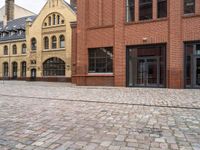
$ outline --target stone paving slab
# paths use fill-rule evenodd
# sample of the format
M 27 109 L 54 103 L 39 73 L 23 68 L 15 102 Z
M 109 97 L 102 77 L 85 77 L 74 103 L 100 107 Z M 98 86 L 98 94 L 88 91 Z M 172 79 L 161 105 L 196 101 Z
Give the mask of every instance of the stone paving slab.
M 109 87 L 78 87 L 68 83 L 61 83 L 39 82 L 35 82 L 13 81 L 5 81 L 5 85 L 1 80 L 0 85 L 0 95 L 18 96 L 43 98 L 52 99 L 70 100 L 79 101 L 90 101 L 101 102 L 114 103 L 131 104 L 138 105 L 175 107 L 200 108 L 200 89 L 187 89 L 177 90 L 173 89 L 143 88 L 127 88 L 119 87 L 121 88 Z
M 199 90 L 178 90 L 156 89 L 141 89 L 129 88 L 77 87 L 73 85 L 69 85 L 54 83 L 45 83 L 39 82 L 35 83 L 27 82 L 11 82 L 4 83 L 4 85 L 0 84 L 0 150 L 95 150 L 169 150 L 200 150 L 200 120 L 199 97 Z M 176 108 L 168 107 L 168 105 L 181 106 Z M 138 103 L 147 105 L 134 105 Z M 163 105 L 167 107 L 158 107 Z M 157 105 L 155 108 L 153 105 Z M 188 106 L 185 108 L 181 107 Z
M 114 104 L 93 103 L 83 102 L 81 103 L 56 100 L 50 100 L 48 101 L 35 98 L 32 99 L 7 97 L 0 97 L 0 149 L 33 150 L 94 150 L 104 150 L 108 149 L 113 150 L 117 149 L 121 150 L 150 149 L 154 150 L 159 149 L 170 149 L 174 150 L 178 149 L 195 150 L 200 150 L 200 110 L 152 107 Z

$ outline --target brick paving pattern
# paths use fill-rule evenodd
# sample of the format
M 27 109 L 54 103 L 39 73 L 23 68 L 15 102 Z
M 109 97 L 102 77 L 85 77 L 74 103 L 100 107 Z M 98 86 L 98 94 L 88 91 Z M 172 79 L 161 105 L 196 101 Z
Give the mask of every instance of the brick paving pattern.
M 0 80 L 0 150 L 94 150 L 161 150 L 169 149 L 174 150 L 200 150 L 200 90 L 178 90 L 158 89 L 122 88 L 100 87 L 76 87 L 70 84 L 60 83 L 26 82 L 6 81 L 4 85 Z

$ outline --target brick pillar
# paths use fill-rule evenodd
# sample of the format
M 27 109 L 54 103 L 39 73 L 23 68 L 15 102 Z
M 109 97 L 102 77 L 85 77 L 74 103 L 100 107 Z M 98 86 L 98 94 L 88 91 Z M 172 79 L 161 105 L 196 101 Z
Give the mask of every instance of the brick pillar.
M 114 46 L 114 74 L 115 78 L 114 83 L 115 81 L 115 86 L 125 86 L 126 78 L 126 49 L 124 41 L 124 25 L 125 7 L 122 6 L 125 6 L 125 1 L 120 0 L 116 0 L 114 1 L 115 7 L 115 18 L 114 23 L 115 21 L 114 33 L 115 37 Z
M 153 18 L 154 20 L 157 19 L 157 0 L 153 0 L 152 2 L 153 2 L 152 8 L 154 9 L 152 9 L 153 13 Z
M 135 0 L 135 20 L 136 22 L 139 21 L 139 0 Z
M 88 51 L 86 47 L 86 34 L 87 22 L 86 15 L 87 17 L 86 10 L 86 4 L 87 6 L 86 0 L 78 0 L 77 3 L 77 7 L 79 8 L 77 12 L 77 21 L 78 19 L 77 26 L 77 54 L 76 70 L 77 80 L 77 84 L 80 85 L 85 85 L 86 83 L 85 78 L 83 76 L 87 74 L 87 57 Z
M 198 0 L 195 1 L 196 5 L 195 3 L 195 8 L 196 14 L 200 14 L 200 8 L 199 10 L 200 6 L 200 1 Z
M 168 53 L 167 57 L 167 61 L 168 79 L 168 85 L 166 85 L 170 88 L 183 88 L 184 86 L 184 49 L 183 45 L 181 28 L 182 28 L 182 4 L 181 0 L 171 0 L 167 2 L 171 4 L 167 5 L 170 6 L 169 9 L 169 40 L 168 49 L 167 53 Z
M 6 0 L 5 3 L 5 15 L 7 16 L 7 20 L 9 21 L 14 19 L 14 5 L 15 1 L 13 0 Z
M 72 49 L 71 55 L 72 53 L 71 58 L 72 56 L 71 61 L 72 67 L 71 65 L 72 71 L 72 83 L 75 84 L 76 84 L 76 77 L 75 77 L 77 73 L 77 65 L 76 67 L 77 63 L 77 22 L 71 22 L 72 35 L 72 39 L 71 43 L 72 45 L 71 49 Z

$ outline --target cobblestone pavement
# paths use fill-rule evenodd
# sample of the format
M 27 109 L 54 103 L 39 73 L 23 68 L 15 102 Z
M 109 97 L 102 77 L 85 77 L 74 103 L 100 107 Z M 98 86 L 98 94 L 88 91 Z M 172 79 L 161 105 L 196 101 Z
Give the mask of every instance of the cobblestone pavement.
M 25 82 L 20 82 L 6 81 L 5 84 L 0 83 L 0 150 L 79 150 L 143 150 L 163 150 L 167 149 L 178 150 L 200 150 L 200 90 L 178 90 L 156 89 L 122 88 L 94 87 L 76 87 L 70 84 L 59 83 Z

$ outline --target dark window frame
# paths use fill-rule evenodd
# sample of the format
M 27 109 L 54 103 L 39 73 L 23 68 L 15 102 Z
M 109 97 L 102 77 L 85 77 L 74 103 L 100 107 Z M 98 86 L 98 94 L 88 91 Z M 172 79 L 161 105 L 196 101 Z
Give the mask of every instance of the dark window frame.
M 4 55 L 8 55 L 8 46 L 6 46 L 8 45 L 4 46 Z
M 26 54 L 27 47 L 25 43 L 23 44 L 22 45 L 22 54 Z
M 196 1 L 194 0 L 184 0 L 184 7 L 183 5 L 184 13 L 185 15 L 190 14 L 194 14 L 196 10 L 195 11 Z M 187 6 L 188 3 L 193 3 L 193 5 L 190 4 L 190 6 Z
M 3 77 L 8 77 L 9 75 L 9 67 L 8 62 L 4 62 L 3 65 Z
M 157 0 L 157 18 L 166 18 L 167 17 L 168 9 L 168 1 L 166 0 Z
M 37 50 L 37 42 L 36 38 L 32 38 L 31 41 L 31 50 L 33 51 Z
M 52 24 L 52 20 L 50 15 L 48 18 L 48 25 L 51 26 Z
M 88 49 L 88 73 L 113 73 L 113 48 L 111 47 L 106 47 L 104 48 L 92 48 Z M 98 56 L 99 53 L 101 56 Z M 104 55 L 103 57 L 102 55 L 103 53 Z
M 56 25 L 56 16 L 57 15 L 53 14 L 53 25 Z
M 59 40 L 60 49 L 61 48 L 65 48 L 65 36 L 64 35 L 60 35 Z
M 52 36 L 51 41 L 52 39 L 51 44 L 52 49 L 56 49 L 57 47 L 57 37 L 56 36 Z
M 12 47 L 12 53 L 13 55 L 17 55 L 17 45 L 15 43 Z
M 26 62 L 24 60 L 21 64 L 21 77 L 26 77 Z
M 46 35 L 46 37 L 44 37 L 44 49 L 49 49 L 49 39 Z
M 153 0 L 139 0 L 139 20 L 141 21 L 145 20 L 149 20 L 153 19 Z M 150 7 L 151 11 L 150 10 L 150 14 L 148 14 L 148 9 L 144 7 Z M 145 13 L 146 15 L 147 16 L 144 15 Z M 150 2 L 145 2 L 148 1 Z M 151 6 L 148 6 L 149 5 Z
M 134 22 L 135 20 L 135 0 L 126 0 L 126 22 Z
M 62 59 L 55 57 L 54 57 L 47 59 L 43 64 L 43 76 L 65 76 L 65 63 Z

